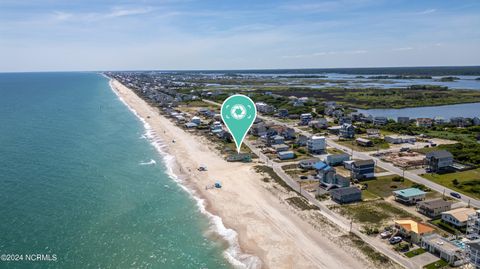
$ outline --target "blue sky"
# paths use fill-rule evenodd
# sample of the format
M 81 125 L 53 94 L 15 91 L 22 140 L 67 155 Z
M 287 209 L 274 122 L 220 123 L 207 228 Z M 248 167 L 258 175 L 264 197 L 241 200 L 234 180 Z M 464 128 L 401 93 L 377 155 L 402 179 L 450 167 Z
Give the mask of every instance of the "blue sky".
M 304 68 L 327 67 L 416 66 L 457 65 L 480 65 L 480 0 L 429 1 L 377 0 L 275 1 L 237 1 L 167 0 L 161 1 L 139 0 L 108 1 L 0 0 L 0 71 L 102 70 L 192 69 Z

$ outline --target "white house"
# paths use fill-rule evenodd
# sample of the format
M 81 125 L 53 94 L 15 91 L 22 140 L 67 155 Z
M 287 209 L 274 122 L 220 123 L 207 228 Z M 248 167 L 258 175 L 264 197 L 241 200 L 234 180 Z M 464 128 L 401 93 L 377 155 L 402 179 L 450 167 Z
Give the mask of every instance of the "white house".
M 469 215 L 473 215 L 477 212 L 472 208 L 457 208 L 452 210 L 451 210 L 441 213 L 441 217 L 442 221 L 452 224 L 453 226 L 460 227 L 465 227 L 467 224 L 468 219 Z
M 309 138 L 307 142 L 307 146 L 308 152 L 312 153 L 317 154 L 323 153 L 326 149 L 326 144 L 325 137 L 323 136 L 317 136 L 315 135 Z

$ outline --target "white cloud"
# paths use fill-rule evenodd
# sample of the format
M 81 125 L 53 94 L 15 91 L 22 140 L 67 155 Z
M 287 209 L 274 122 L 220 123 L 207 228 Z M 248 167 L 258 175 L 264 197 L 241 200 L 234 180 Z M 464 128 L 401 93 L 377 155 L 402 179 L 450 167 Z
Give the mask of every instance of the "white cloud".
M 416 14 L 423 15 L 430 14 L 435 12 L 438 10 L 434 9 L 426 9 L 426 10 L 419 12 Z

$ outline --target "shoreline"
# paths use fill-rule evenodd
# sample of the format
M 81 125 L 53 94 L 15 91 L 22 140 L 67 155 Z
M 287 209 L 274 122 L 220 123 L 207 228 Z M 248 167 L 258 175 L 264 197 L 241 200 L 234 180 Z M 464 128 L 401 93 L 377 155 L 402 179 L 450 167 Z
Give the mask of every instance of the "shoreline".
M 153 140 L 162 145 L 158 150 L 170 156 L 166 162 L 170 162 L 172 178 L 194 198 L 198 198 L 199 210 L 209 218 L 216 233 L 229 243 L 229 247 L 224 251 L 224 255 L 235 267 L 257 268 L 372 268 L 372 263 L 354 249 L 339 244 L 338 239 L 341 235 L 327 226 L 315 227 L 307 219 L 311 212 L 292 211 L 290 206 L 282 200 L 276 186 L 268 187 L 263 176 L 254 171 L 252 164 L 236 163 L 228 163 L 213 150 L 205 138 L 188 133 L 160 114 L 157 108 L 150 105 L 142 99 L 133 91 L 115 80 L 109 79 L 111 88 L 124 104 L 152 130 Z M 203 187 L 211 184 L 216 180 L 221 180 L 223 185 L 221 190 L 207 190 Z M 201 164 L 207 164 L 208 172 L 199 172 L 195 169 Z M 243 265 L 234 262 L 239 260 Z M 175 139 L 175 143 L 169 142 Z
M 146 138 L 160 155 L 164 162 L 167 169 L 165 172 L 173 181 L 193 199 L 200 213 L 206 216 L 210 223 L 211 229 L 229 246 L 223 251 L 223 255 L 230 264 L 236 268 L 244 268 L 253 269 L 262 268 L 262 262 L 255 256 L 246 254 L 241 251 L 237 232 L 224 226 L 222 218 L 210 211 L 206 202 L 195 188 L 190 189 L 186 185 L 182 177 L 189 177 L 185 173 L 183 168 L 177 163 L 175 156 L 168 152 L 166 141 L 162 141 L 155 132 L 147 121 L 141 116 L 122 97 L 118 90 L 113 84 L 113 79 L 102 75 L 109 80 L 109 86 L 122 103 L 142 122 Z

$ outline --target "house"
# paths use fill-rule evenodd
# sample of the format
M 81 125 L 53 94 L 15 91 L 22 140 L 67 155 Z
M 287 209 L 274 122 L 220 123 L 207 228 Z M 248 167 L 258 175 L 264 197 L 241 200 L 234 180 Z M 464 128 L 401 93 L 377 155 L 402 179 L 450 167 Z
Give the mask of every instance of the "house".
M 320 186 L 324 187 L 327 191 L 328 190 L 336 188 L 342 188 L 349 187 L 350 185 L 350 180 L 340 175 L 335 173 L 334 169 L 332 168 L 334 173 L 330 172 L 329 172 L 325 174 L 329 176 L 321 177 L 319 177 Z
M 279 109 L 278 112 L 278 117 L 283 118 L 285 118 L 289 116 L 289 114 L 288 109 Z
M 325 157 L 325 162 L 329 165 L 333 166 L 341 164 L 343 164 L 344 161 L 346 161 L 350 160 L 350 155 L 349 155 L 345 153 L 343 154 L 332 154 Z
M 362 193 L 361 190 L 353 186 L 352 186 L 350 187 L 349 187 L 333 189 L 330 191 L 331 199 L 336 202 L 341 204 L 354 202 L 361 201 L 362 197 Z
M 343 127 L 340 126 L 332 126 L 327 128 L 328 132 L 332 134 L 337 135 L 340 133 L 340 129 Z
M 352 118 L 351 118 L 347 116 L 343 116 L 339 118 L 338 123 L 341 125 L 346 124 L 344 123 L 350 124 L 354 123 L 352 122 Z
M 270 113 L 274 112 L 274 107 L 263 102 L 259 102 L 255 103 L 256 108 L 259 113 Z
M 214 121 L 210 127 L 211 131 L 217 130 L 221 130 L 222 129 L 222 125 L 221 122 L 217 121 L 215 121 L 215 123 Z
M 275 136 L 270 136 L 268 139 L 268 143 L 269 145 L 273 145 L 284 144 L 285 142 L 285 140 L 283 136 L 277 135 L 273 135 Z
M 352 166 L 355 161 L 353 160 L 347 160 L 349 161 L 344 161 L 343 164 L 344 168 L 351 171 L 352 170 Z
M 396 201 L 399 202 L 406 204 L 411 204 L 409 205 L 415 204 L 420 201 L 424 200 L 427 193 L 417 188 L 408 188 L 406 189 L 405 189 L 393 191 L 393 194 Z
M 456 126 L 457 127 L 465 127 L 471 125 L 469 119 L 462 117 L 454 117 L 450 119 L 450 123 Z
M 374 177 L 375 163 L 373 160 L 369 159 L 367 160 L 362 160 L 354 161 L 351 166 L 351 178 L 353 179 L 360 180 Z
M 468 258 L 469 256 L 469 261 L 473 267 L 474 268 L 480 268 L 480 239 L 476 239 L 478 240 L 471 241 L 466 243 L 466 251 Z
M 478 239 L 480 239 L 480 210 L 477 210 L 475 214 L 472 214 L 468 216 L 466 233 L 466 237 L 471 240 Z
M 278 151 L 277 156 L 280 160 L 284 160 L 291 159 L 295 158 L 295 155 L 293 151 L 281 151 L 283 152 L 279 152 Z
M 319 160 L 315 158 L 313 159 L 307 159 L 299 161 L 299 168 L 306 170 L 314 169 L 313 168 L 314 164 L 318 162 Z
M 388 120 L 388 118 L 386 117 L 380 116 L 376 116 L 378 117 L 374 117 L 373 122 L 374 125 L 378 126 L 382 126 L 387 124 Z
M 414 221 L 415 220 L 408 219 L 405 219 L 401 220 L 396 220 L 395 222 L 395 226 L 398 230 L 398 232 L 403 238 L 408 240 L 413 243 L 420 243 L 421 241 L 422 236 L 427 235 L 432 233 L 436 230 L 435 229 L 423 223 Z
M 310 137 L 307 142 L 307 149 L 309 153 L 316 154 L 320 154 L 326 151 L 326 141 L 324 136 L 319 136 L 313 135 L 315 136 Z
M 435 125 L 441 125 L 446 123 L 446 122 L 445 118 L 441 117 L 434 117 L 433 120 Z
M 467 261 L 463 253 L 463 249 L 457 244 L 435 233 L 424 235 L 421 241 L 421 247 L 431 253 L 448 262 L 449 265 L 454 266 L 459 266 L 465 264 Z
M 309 123 L 312 119 L 313 118 L 311 113 L 305 113 L 300 115 L 300 121 L 299 125 L 304 125 L 304 126 L 309 124 Z
M 480 124 L 480 118 L 478 117 L 474 117 L 472 120 L 472 124 L 475 126 L 479 126 Z
M 191 122 L 187 122 L 186 124 L 185 122 L 185 127 L 191 129 L 189 128 L 194 128 L 198 127 L 198 124 Z
M 310 121 L 309 124 L 310 127 L 317 129 L 326 129 L 328 127 L 328 123 L 326 119 L 324 118 L 318 118 L 318 119 Z
M 358 145 L 365 147 L 372 147 L 374 145 L 372 141 L 364 138 L 358 138 L 355 140 Z
M 450 169 L 453 163 L 453 155 L 449 152 L 445 150 L 439 150 L 437 151 L 433 151 L 426 154 L 425 159 L 425 163 L 427 167 L 427 171 L 432 172 L 437 172 L 446 171 Z
M 253 124 L 250 130 L 251 134 L 255 136 L 263 136 L 267 134 L 267 128 L 264 122 L 259 122 L 261 123 Z
M 408 117 L 397 117 L 397 123 L 402 124 L 409 124 L 410 122 L 410 118 Z
M 433 124 L 433 120 L 430 118 L 417 118 L 416 121 L 416 126 L 419 127 L 428 128 L 432 126 Z
M 386 142 L 393 144 L 411 143 L 415 143 L 416 142 L 416 138 L 415 136 L 401 135 L 389 135 L 384 138 Z
M 200 125 L 201 123 L 201 119 L 199 117 L 195 116 L 193 117 L 192 117 L 190 121 L 192 123 L 196 123 L 194 124 Z
M 418 212 L 431 218 L 435 218 L 441 215 L 441 213 L 447 211 L 451 209 L 451 202 L 443 200 L 444 199 L 435 199 L 431 200 L 423 201 L 418 202 L 416 208 Z
M 281 152 L 284 151 L 288 151 L 290 147 L 288 145 L 284 144 L 274 144 L 276 145 L 272 145 L 273 150 L 274 148 L 275 153 Z
M 306 146 L 308 141 L 308 137 L 304 135 L 299 135 L 296 140 L 295 143 L 299 146 Z
M 467 226 L 467 223 L 469 215 L 473 215 L 476 213 L 475 209 L 471 208 L 458 208 L 451 210 L 441 213 L 441 220 L 452 225 L 458 228 L 462 228 Z
M 368 139 L 369 138 L 378 138 L 380 137 L 380 133 L 379 129 L 367 129 L 366 131 Z
M 355 129 L 353 125 L 345 123 L 346 124 L 342 124 L 339 130 L 339 136 L 343 138 L 353 138 L 355 134 Z

